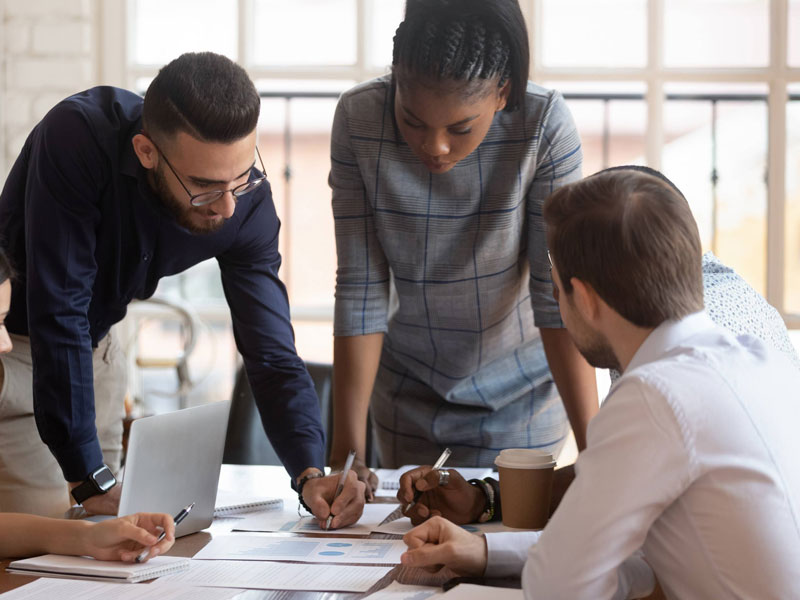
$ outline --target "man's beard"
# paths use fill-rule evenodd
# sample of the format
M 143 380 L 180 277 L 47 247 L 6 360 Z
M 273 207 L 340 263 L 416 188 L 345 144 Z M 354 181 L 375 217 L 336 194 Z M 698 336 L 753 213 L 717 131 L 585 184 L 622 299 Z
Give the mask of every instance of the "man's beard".
M 151 182 L 154 188 L 156 195 L 161 201 L 163 205 L 172 215 L 178 224 L 192 233 L 199 234 L 208 234 L 219 230 L 225 224 L 225 218 L 218 221 L 209 221 L 205 224 L 200 224 L 191 218 L 193 213 L 196 209 L 189 203 L 188 199 L 182 200 L 178 198 L 173 194 L 168 185 L 160 164 L 159 167 L 151 172 L 153 174 Z
M 580 332 L 578 336 L 571 334 L 576 347 L 590 365 L 596 368 L 621 370 L 618 359 L 608 341 L 602 334 L 592 329 L 576 314 L 577 320 L 580 321 Z

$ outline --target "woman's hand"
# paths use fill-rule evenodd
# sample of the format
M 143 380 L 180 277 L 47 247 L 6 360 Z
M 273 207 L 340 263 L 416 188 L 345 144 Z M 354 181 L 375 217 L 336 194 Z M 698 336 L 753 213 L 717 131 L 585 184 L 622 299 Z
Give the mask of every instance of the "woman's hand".
M 148 559 L 170 550 L 174 542 L 175 525 L 172 516 L 162 513 L 139 513 L 92 524 L 84 533 L 81 553 L 102 560 L 119 560 L 132 563 L 144 548 L 150 548 Z M 156 541 L 162 530 L 166 533 L 164 539 L 156 544 Z

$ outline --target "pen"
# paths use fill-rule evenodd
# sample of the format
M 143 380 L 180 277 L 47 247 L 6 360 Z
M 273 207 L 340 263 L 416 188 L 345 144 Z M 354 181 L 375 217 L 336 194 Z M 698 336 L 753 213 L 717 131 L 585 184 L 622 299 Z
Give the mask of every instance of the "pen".
M 445 449 L 437 460 L 432 467 L 432 470 L 437 470 L 441 469 L 446 461 L 452 453 L 449 448 L 445 448 Z M 412 508 L 419 499 L 423 493 L 419 490 L 415 490 L 414 496 L 412 501 L 407 506 L 403 512 L 406 513 Z
M 356 453 L 354 450 L 351 450 L 348 455 L 344 466 L 340 476 L 336 491 L 334 496 L 334 500 L 340 495 L 343 490 L 347 475 L 353 464 Z M 328 530 L 331 524 L 333 517 L 331 513 L 326 521 L 325 530 Z
M 193 503 L 182 509 L 173 519 L 176 527 L 182 522 L 192 509 L 196 503 Z M 135 562 L 140 563 L 148 557 L 150 551 L 150 547 L 141 550 L 143 551 L 136 557 Z M 166 535 L 166 531 L 163 529 L 157 538 L 155 545 L 162 541 Z

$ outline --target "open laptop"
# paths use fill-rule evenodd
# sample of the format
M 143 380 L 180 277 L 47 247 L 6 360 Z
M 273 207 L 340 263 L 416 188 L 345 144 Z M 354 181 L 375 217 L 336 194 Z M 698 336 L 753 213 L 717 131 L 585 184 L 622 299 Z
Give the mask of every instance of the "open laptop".
M 183 536 L 208 527 L 212 522 L 230 407 L 230 401 L 223 401 L 139 419 L 131 425 L 119 511 L 120 516 L 140 512 L 162 512 L 175 516 L 181 509 L 194 502 L 194 508 L 177 528 L 175 536 Z

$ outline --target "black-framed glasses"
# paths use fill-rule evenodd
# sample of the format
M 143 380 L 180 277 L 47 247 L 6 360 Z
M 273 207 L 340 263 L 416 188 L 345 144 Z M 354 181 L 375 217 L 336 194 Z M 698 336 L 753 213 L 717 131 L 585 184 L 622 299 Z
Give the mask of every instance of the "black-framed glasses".
M 265 167 L 257 146 L 256 147 L 256 153 L 262 168 L 260 175 L 256 178 L 248 181 L 228 190 L 217 190 L 196 194 L 192 194 L 170 163 L 166 156 L 150 137 L 150 140 L 180 184 L 189 196 L 190 204 L 195 207 L 201 207 L 214 203 L 230 191 L 236 200 L 242 196 L 251 192 L 262 184 L 267 178 Z

